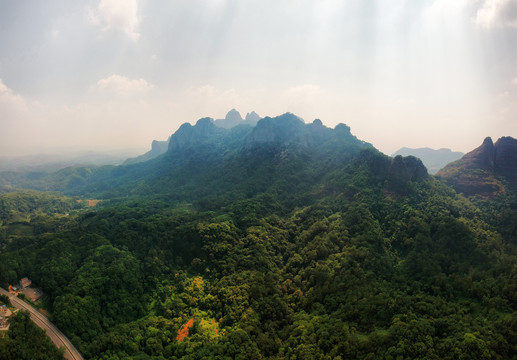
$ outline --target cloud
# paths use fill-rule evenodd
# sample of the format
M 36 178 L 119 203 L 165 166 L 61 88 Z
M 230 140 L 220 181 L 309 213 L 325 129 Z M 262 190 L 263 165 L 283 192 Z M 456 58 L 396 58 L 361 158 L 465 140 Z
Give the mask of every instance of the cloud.
M 197 87 L 190 87 L 187 92 L 189 96 L 194 97 L 206 97 L 210 98 L 214 96 L 215 92 L 215 87 L 212 85 L 208 84 Z
M 484 0 L 481 6 L 477 11 L 476 18 L 476 23 L 479 27 L 487 29 L 499 27 L 512 27 L 517 28 L 517 0 Z
M 99 4 L 96 10 L 89 9 L 88 14 L 88 18 L 94 25 L 101 26 L 103 31 L 115 30 L 123 33 L 131 39 L 135 41 L 139 39 L 140 34 L 137 30 L 139 24 L 137 0 L 100 0 Z
M 153 85 L 149 83 L 144 79 L 131 79 L 127 77 L 115 74 L 103 79 L 99 80 L 96 85 L 96 88 L 101 91 L 110 92 L 117 95 L 123 95 L 142 94 L 146 93 L 152 89 Z
M 6 85 L 0 77 L 0 108 L 4 110 L 8 108 L 12 110 L 25 111 L 27 110 L 27 105 L 25 99 L 20 95 L 16 93 Z
M 309 84 L 300 85 L 288 88 L 285 92 L 285 95 L 291 98 L 295 99 L 304 100 L 311 99 L 319 95 L 320 95 L 321 91 L 320 87 L 316 85 Z

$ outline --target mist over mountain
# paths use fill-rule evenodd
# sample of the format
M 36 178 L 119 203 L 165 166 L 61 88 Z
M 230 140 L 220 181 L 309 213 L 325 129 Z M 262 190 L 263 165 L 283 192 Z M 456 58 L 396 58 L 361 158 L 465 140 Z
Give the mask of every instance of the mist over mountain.
M 426 148 L 416 148 L 416 149 L 404 147 L 394 153 L 392 156 L 402 155 L 403 156 L 414 156 L 420 158 L 431 174 L 435 174 L 446 165 L 452 162 L 461 158 L 464 154 L 460 152 L 453 152 L 452 150 L 445 148 L 439 149 L 437 150 L 425 147 Z
M 13 171 L 17 172 L 38 171 L 55 171 L 66 167 L 75 166 L 91 166 L 114 165 L 122 164 L 127 157 L 133 155 L 136 151 L 86 151 L 67 149 L 54 153 L 46 153 L 31 155 L 8 157 L 0 156 L 0 171 Z
M 307 191 L 341 167 L 345 166 L 365 150 L 372 150 L 374 155 L 364 157 L 378 162 L 377 174 L 392 184 L 398 183 L 397 170 L 403 172 L 399 179 L 412 180 L 414 175 L 408 175 L 406 166 L 410 164 L 397 158 L 391 166 L 393 160 L 377 151 L 371 144 L 357 139 L 346 125 L 340 124 L 333 129 L 326 127 L 318 118 L 308 125 L 294 114 L 287 113 L 277 117 L 267 117 L 259 120 L 256 126 L 242 124 L 229 128 L 218 127 L 212 118 L 202 118 L 193 125 L 185 123 L 169 138 L 167 151 L 147 161 L 131 163 L 127 162 L 124 166 L 87 168 L 68 168 L 49 174 L 0 174 L 0 185 L 28 187 L 40 190 L 62 191 L 76 195 L 88 193 L 112 197 L 127 194 L 174 193 L 175 197 L 186 199 L 199 198 L 211 192 L 215 194 L 233 188 L 237 193 L 265 191 L 267 187 L 275 187 L 275 178 L 291 181 L 292 188 L 287 192 L 300 191 L 294 185 L 299 183 L 303 191 Z M 418 174 L 428 173 L 419 161 L 421 169 Z M 410 166 L 415 167 L 416 161 Z
M 257 113 L 253 111 L 246 114 L 245 119 L 243 119 L 238 111 L 232 108 L 227 114 L 224 119 L 219 119 L 215 120 L 215 125 L 228 129 L 238 125 L 244 125 L 255 126 L 261 118 Z
M 253 111 L 251 113 L 247 113 L 245 119 L 243 119 L 238 111 L 234 109 L 229 111 L 224 119 L 218 119 L 214 121 L 212 120 L 216 126 L 228 129 L 240 125 L 255 126 L 261 118 L 258 114 Z M 146 153 L 136 157 L 127 159 L 124 163 L 124 165 L 134 164 L 152 159 L 164 153 L 168 150 L 170 138 L 165 141 L 154 140 L 151 146 L 151 150 Z M 185 123 L 183 127 L 187 127 L 189 123 Z M 182 131 L 188 131 L 187 129 Z

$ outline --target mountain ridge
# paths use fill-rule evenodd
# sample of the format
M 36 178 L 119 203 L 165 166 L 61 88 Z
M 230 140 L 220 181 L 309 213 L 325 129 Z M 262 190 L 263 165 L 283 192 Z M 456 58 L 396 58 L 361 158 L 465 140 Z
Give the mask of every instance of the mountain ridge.
M 169 137 L 168 151 L 147 161 L 115 167 L 64 169 L 52 174 L 39 176 L 34 179 L 26 178 L 17 184 L 11 184 L 45 190 L 62 191 L 71 195 L 89 194 L 97 198 L 122 196 L 126 194 L 148 194 L 167 193 L 174 194 L 175 200 L 199 198 L 211 192 L 215 194 L 227 191 L 231 187 L 235 188 L 235 192 L 255 194 L 278 187 L 289 193 L 299 192 L 310 193 L 312 184 L 322 182 L 323 188 L 327 188 L 330 174 L 346 171 L 353 173 L 357 170 L 347 166 L 365 150 L 369 150 L 372 155 L 365 158 L 383 165 L 373 170 L 381 182 L 387 182 L 387 189 L 396 193 L 404 190 L 405 183 L 420 179 L 427 171 L 419 160 L 392 159 L 381 153 L 370 144 L 356 138 L 346 124 L 339 124 L 332 129 L 327 127 L 318 119 L 308 124 L 294 114 L 288 113 L 275 117 L 267 117 L 259 120 L 255 127 L 243 124 L 228 129 L 217 126 L 212 118 L 201 118 L 193 125 L 185 123 Z M 300 186 L 290 189 L 284 185 L 290 182 Z M 278 179 L 271 182 L 267 179 Z M 193 192 L 194 187 L 199 193 Z

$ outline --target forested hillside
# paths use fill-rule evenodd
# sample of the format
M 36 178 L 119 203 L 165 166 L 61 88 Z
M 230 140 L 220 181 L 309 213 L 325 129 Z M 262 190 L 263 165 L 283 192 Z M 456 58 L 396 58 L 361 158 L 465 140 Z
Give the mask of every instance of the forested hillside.
M 419 159 L 399 156 L 391 159 L 352 135 L 345 124 L 329 130 L 317 120 L 307 125 L 290 113 L 280 117 L 261 119 L 255 127 L 239 126 L 229 129 L 217 128 L 210 119 L 202 119 L 194 126 L 185 124 L 171 137 L 167 153 L 144 163 L 117 167 L 72 170 L 80 175 L 73 187 L 63 172 L 21 184 L 58 189 L 66 193 L 103 199 L 95 208 L 81 208 L 76 201 L 58 194 L 12 192 L 0 195 L 2 225 L 0 255 L 0 284 L 5 286 L 27 275 L 43 289 L 51 319 L 89 359 L 266 359 L 517 359 L 517 241 L 515 223 L 517 209 L 511 187 L 505 195 L 488 199 L 458 195 L 451 186 L 429 175 Z M 33 231 L 13 232 L 9 229 L 21 220 L 12 218 L 12 212 L 31 214 L 40 210 L 46 215 L 23 220 Z M 24 205 L 27 196 L 49 200 L 35 203 L 37 209 Z

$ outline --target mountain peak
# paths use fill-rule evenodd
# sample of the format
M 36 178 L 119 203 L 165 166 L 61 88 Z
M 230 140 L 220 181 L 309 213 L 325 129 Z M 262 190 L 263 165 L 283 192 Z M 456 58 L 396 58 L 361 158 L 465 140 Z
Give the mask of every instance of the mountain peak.
M 206 117 L 198 120 L 195 126 L 193 126 L 189 123 L 184 123 L 170 138 L 168 150 L 171 151 L 183 150 L 197 144 L 205 142 L 220 132 L 220 130 L 225 130 L 216 127 L 212 118 Z
M 517 140 L 511 137 L 502 137 L 494 144 L 495 150 L 495 171 L 513 180 L 517 181 Z
M 247 113 L 244 121 L 249 124 L 253 126 L 257 124 L 256 123 L 262 118 L 254 111 L 250 112 L 252 113 Z
M 486 137 L 483 142 L 482 145 L 483 146 L 492 146 L 494 145 L 491 137 Z
M 502 137 L 494 144 L 491 138 L 487 137 L 479 147 L 468 153 L 459 160 L 448 165 L 437 174 L 442 177 L 458 191 L 468 195 L 480 195 L 489 197 L 505 191 L 505 187 L 501 181 L 501 177 L 506 178 L 513 186 L 517 179 L 517 140 L 511 137 Z
M 484 140 L 481 146 L 466 154 L 462 159 L 468 163 L 470 167 L 478 168 L 489 171 L 494 171 L 495 153 L 495 149 L 494 144 L 491 138 L 487 136 Z
M 235 109 L 232 109 L 226 114 L 225 119 L 228 120 L 234 120 L 243 121 L 242 117 L 239 112 Z
M 206 117 L 204 118 L 202 118 L 197 121 L 195 127 L 197 127 L 205 129 L 210 128 L 214 126 L 214 121 L 212 118 Z
M 301 134 L 305 128 L 305 124 L 302 119 L 291 113 L 286 113 L 275 118 L 267 117 L 260 120 L 248 137 L 247 142 L 249 146 L 254 144 L 277 143 L 279 144 L 288 142 Z
M 236 109 L 231 109 L 226 115 L 224 119 L 219 119 L 215 120 L 215 125 L 220 127 L 229 129 L 243 122 L 242 116 L 240 114 Z

